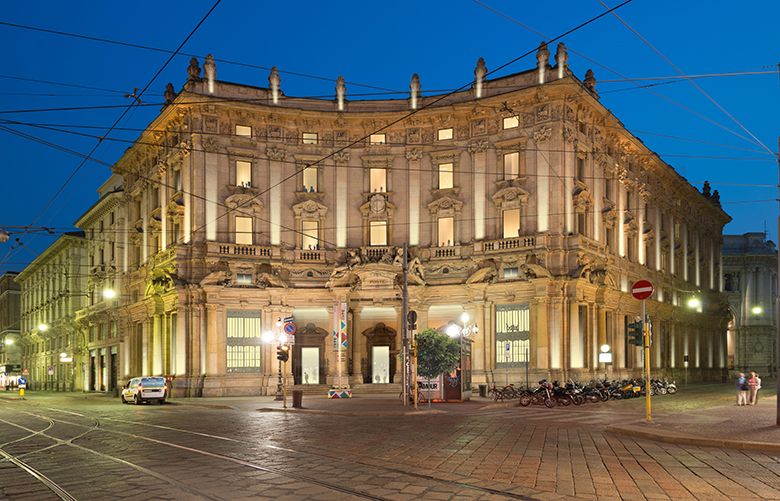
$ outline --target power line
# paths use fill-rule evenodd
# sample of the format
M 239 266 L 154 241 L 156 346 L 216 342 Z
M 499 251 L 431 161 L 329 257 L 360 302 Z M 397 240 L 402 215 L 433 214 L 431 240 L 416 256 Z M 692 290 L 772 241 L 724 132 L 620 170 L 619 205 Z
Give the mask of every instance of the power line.
M 642 35 L 615 12 L 613 10 L 612 15 L 656 53 L 660 57 L 669 64 L 673 68 L 695 88 L 710 101 L 722 112 L 734 122 L 758 144 L 764 148 L 768 153 L 774 153 L 748 129 L 709 94 L 697 84 L 694 80 L 689 77 L 676 65 L 658 49 L 653 45 Z M 607 4 L 602 0 L 598 0 L 601 5 L 608 9 Z
M 140 101 L 140 97 L 146 92 L 156 79 L 169 64 L 175 56 L 184 46 L 221 2 L 221 0 L 217 0 L 164 63 L 157 71 L 143 88 L 136 96 L 136 100 L 131 102 L 114 122 L 104 135 L 107 136 L 113 129 L 128 113 L 135 104 Z M 30 226 L 34 225 L 51 205 L 58 196 L 64 191 L 66 187 L 96 151 L 104 140 L 100 137 L 96 143 L 90 151 L 67 178 L 61 186 L 48 201 L 30 224 Z M 0 263 L 8 257 L 8 253 Z

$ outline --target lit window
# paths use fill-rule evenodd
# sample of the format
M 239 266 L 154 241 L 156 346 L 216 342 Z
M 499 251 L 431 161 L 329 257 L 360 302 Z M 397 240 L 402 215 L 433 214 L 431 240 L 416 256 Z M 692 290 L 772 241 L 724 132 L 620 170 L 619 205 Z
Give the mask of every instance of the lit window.
M 507 117 L 503 119 L 503 129 L 508 129 L 515 128 L 519 126 L 519 120 L 518 116 L 513 116 L 511 117 Z
M 439 246 L 452 246 L 454 241 L 454 219 L 451 217 L 447 217 L 443 218 L 438 218 L 438 234 Z
M 251 187 L 251 163 L 246 161 L 236 161 L 236 185 L 244 187 Z
M 302 248 L 308 250 L 317 249 L 319 244 L 318 235 L 319 221 L 305 220 L 302 223 Z
M 248 217 L 241 217 L 239 216 L 235 218 L 236 233 L 235 236 L 235 243 L 237 244 L 252 245 L 252 218 Z
M 318 134 L 316 133 L 308 132 L 304 132 L 302 135 L 302 143 L 305 144 L 317 144 L 318 142 Z
M 236 278 L 236 282 L 237 284 L 246 285 L 251 285 L 252 283 L 252 274 L 246 273 L 237 273 Z
M 503 270 L 503 278 L 506 279 L 515 279 L 519 277 L 519 269 L 516 267 L 505 267 Z
M 237 136 L 250 137 L 252 136 L 252 129 L 250 126 L 242 125 L 236 125 L 235 128 L 235 133 Z
M 504 171 L 505 179 L 513 179 L 519 177 L 520 172 L 519 167 L 520 157 L 519 152 L 511 152 L 513 153 L 508 153 L 503 156 L 504 162 Z
M 374 246 L 382 246 L 387 245 L 387 221 L 371 221 L 369 224 L 370 233 L 369 236 L 369 245 Z
M 449 140 L 453 138 L 453 128 L 446 128 L 444 129 L 439 129 L 437 133 L 437 137 L 439 141 L 445 140 Z
M 386 169 L 380 168 L 370 168 L 370 193 L 381 192 L 387 192 L 387 180 Z
M 503 238 L 514 238 L 519 236 L 520 226 L 520 209 L 503 210 Z
M 453 163 L 444 163 L 438 165 L 439 177 L 439 189 L 450 189 L 454 187 Z
M 386 134 L 382 133 L 377 133 L 379 134 L 371 134 L 369 138 L 369 142 L 371 145 L 386 144 Z
M 317 167 L 306 167 L 303 171 L 303 185 L 304 191 L 309 192 L 318 192 L 317 179 Z

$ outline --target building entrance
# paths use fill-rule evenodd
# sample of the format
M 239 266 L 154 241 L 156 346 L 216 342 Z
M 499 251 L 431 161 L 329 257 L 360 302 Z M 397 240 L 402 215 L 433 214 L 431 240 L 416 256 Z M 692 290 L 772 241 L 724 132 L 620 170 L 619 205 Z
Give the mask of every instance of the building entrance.
M 372 383 L 379 384 L 385 384 L 390 382 L 390 375 L 389 371 L 390 361 L 390 346 L 372 346 Z
M 317 347 L 301 347 L 301 358 L 302 384 L 319 384 L 320 382 L 319 376 L 320 370 L 320 349 Z

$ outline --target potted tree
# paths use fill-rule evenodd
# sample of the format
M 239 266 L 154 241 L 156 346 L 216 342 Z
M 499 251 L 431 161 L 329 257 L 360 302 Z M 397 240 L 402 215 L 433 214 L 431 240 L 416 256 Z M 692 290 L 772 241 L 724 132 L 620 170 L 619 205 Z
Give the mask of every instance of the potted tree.
M 434 329 L 428 328 L 416 335 L 417 357 L 417 373 L 421 376 L 427 379 L 429 383 L 431 379 L 445 373 L 450 372 L 459 364 L 460 358 L 460 351 L 459 344 L 452 338 Z M 431 404 L 431 391 L 430 384 L 428 384 L 428 399 L 429 407 Z M 417 390 L 415 387 L 413 391 Z

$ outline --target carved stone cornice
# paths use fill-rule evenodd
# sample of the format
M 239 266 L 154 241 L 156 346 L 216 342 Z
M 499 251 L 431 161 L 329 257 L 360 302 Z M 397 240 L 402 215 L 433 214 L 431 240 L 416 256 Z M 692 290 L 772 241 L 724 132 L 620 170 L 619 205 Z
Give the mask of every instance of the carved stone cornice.
M 497 191 L 491 198 L 495 206 L 500 209 L 514 209 L 526 204 L 528 200 L 529 194 L 527 191 L 517 186 L 507 186 Z
M 543 126 L 536 129 L 533 133 L 533 138 L 536 143 L 542 143 L 548 141 L 552 135 L 552 131 L 551 127 L 547 126 Z
M 306 218 L 317 219 L 324 218 L 329 208 L 318 202 L 313 200 L 307 200 L 294 205 L 292 208 L 296 218 Z
M 428 204 L 427 207 L 430 213 L 435 216 L 454 216 L 460 214 L 463 206 L 463 202 L 450 196 L 444 195 Z
M 491 145 L 489 141 L 485 139 L 480 139 L 472 142 L 468 144 L 468 149 L 469 153 L 473 154 L 486 151 Z
M 332 157 L 335 163 L 348 163 L 350 159 L 350 152 L 348 151 L 341 151 L 334 153 Z
M 261 214 L 264 208 L 263 202 L 256 196 L 250 193 L 235 193 L 225 198 L 225 204 L 232 210 L 252 216 L 255 216 Z
M 287 152 L 283 149 L 275 146 L 271 146 L 266 149 L 266 155 L 270 160 L 275 161 L 281 161 L 285 159 Z
M 410 149 L 405 152 L 405 156 L 408 161 L 416 161 L 421 159 L 422 157 L 422 150 L 418 148 L 414 148 Z

